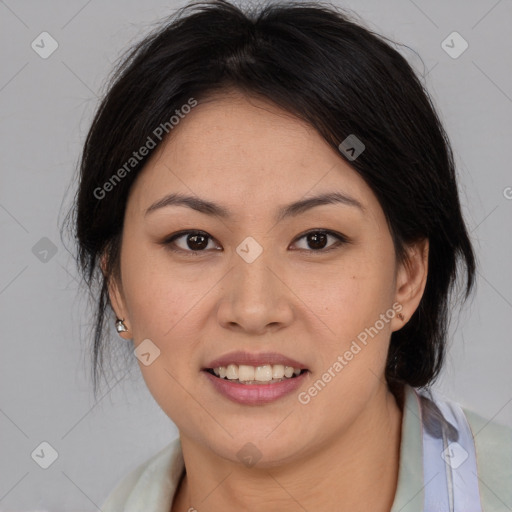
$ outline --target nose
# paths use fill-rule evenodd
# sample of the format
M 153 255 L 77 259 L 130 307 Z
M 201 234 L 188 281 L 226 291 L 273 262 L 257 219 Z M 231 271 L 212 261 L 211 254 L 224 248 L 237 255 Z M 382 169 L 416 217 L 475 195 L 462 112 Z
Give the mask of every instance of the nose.
M 235 265 L 224 281 L 223 292 L 217 312 L 219 323 L 225 328 L 242 332 L 261 335 L 268 331 L 274 332 L 291 324 L 294 314 L 293 300 L 294 294 L 286 284 L 284 273 L 275 262 L 270 261 L 269 254 L 264 251 L 254 262 L 249 263 L 240 258 L 238 262 L 235 258 Z

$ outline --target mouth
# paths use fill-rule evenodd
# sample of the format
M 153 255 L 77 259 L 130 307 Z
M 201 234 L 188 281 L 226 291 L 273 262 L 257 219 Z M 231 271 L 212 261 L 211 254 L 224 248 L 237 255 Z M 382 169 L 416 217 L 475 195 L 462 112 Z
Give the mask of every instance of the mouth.
M 276 384 L 285 381 L 295 379 L 309 371 L 307 369 L 277 364 L 262 365 L 258 366 L 230 364 L 228 365 L 202 369 L 207 373 L 220 380 L 228 381 L 232 383 L 247 385 L 263 385 Z
M 225 354 L 220 357 L 206 363 L 200 372 L 216 392 L 228 399 L 241 405 L 261 405 L 276 401 L 290 395 L 305 384 L 309 377 L 310 371 L 302 362 L 276 352 L 254 353 L 243 351 L 236 351 Z
M 208 368 L 204 368 L 201 372 L 215 391 L 231 401 L 241 405 L 250 406 L 259 406 L 270 403 L 291 395 L 304 385 L 308 378 L 310 371 L 306 369 L 282 365 L 270 365 L 265 364 L 255 367 L 244 365 L 230 364 L 226 366 Z

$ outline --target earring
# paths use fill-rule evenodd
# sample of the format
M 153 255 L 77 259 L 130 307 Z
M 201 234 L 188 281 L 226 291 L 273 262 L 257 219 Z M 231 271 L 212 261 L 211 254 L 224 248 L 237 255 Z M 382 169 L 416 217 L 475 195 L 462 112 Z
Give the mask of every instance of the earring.
M 400 320 L 404 321 L 404 317 L 405 318 L 403 314 L 402 313 L 398 313 L 397 315 Z
M 127 326 L 124 323 L 124 319 L 122 320 L 120 319 L 116 319 L 116 321 L 115 326 L 118 333 L 129 331 L 128 330 Z
M 399 359 L 397 354 L 395 354 L 393 359 L 392 366 L 392 372 L 393 376 L 397 376 L 398 365 Z

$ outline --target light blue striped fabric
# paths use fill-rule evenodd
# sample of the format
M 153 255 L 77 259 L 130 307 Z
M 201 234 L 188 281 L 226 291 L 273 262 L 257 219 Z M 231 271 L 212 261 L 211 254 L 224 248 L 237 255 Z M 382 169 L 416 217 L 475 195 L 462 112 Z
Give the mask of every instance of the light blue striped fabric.
M 416 393 L 420 403 L 422 424 L 425 503 L 425 510 L 433 512 L 482 512 L 481 500 L 479 490 L 475 443 L 470 427 L 462 409 L 458 404 L 450 401 L 443 400 L 435 393 Z

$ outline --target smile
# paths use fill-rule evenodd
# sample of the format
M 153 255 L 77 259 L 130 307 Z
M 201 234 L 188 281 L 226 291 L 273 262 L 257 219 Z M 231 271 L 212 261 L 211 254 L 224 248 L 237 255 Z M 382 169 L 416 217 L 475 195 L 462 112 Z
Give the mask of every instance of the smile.
M 293 378 L 301 374 L 304 370 L 279 364 L 271 365 L 270 364 L 257 366 L 245 365 L 229 364 L 225 366 L 214 367 L 206 370 L 220 378 L 239 383 L 253 385 L 275 383 L 282 382 L 283 380 Z
M 220 367 L 205 369 L 199 373 L 205 376 L 216 392 L 233 402 L 244 405 L 261 405 L 275 401 L 292 393 L 300 387 L 310 372 L 305 369 L 301 370 L 279 365 L 265 365 L 258 367 L 252 367 L 245 373 L 244 365 L 228 365 L 227 367 Z M 263 375 L 268 379 L 270 372 L 269 367 L 273 371 L 276 366 L 276 375 L 284 374 L 281 377 L 264 381 L 256 380 L 255 377 Z M 242 379 L 249 378 L 249 380 L 240 380 L 235 372 L 242 367 Z M 220 368 L 224 368 L 226 375 L 222 377 Z M 254 371 L 254 375 L 251 379 L 250 370 Z M 219 376 L 214 372 L 218 370 Z M 229 370 L 230 366 L 236 367 Z M 231 378 L 227 377 L 228 371 Z

